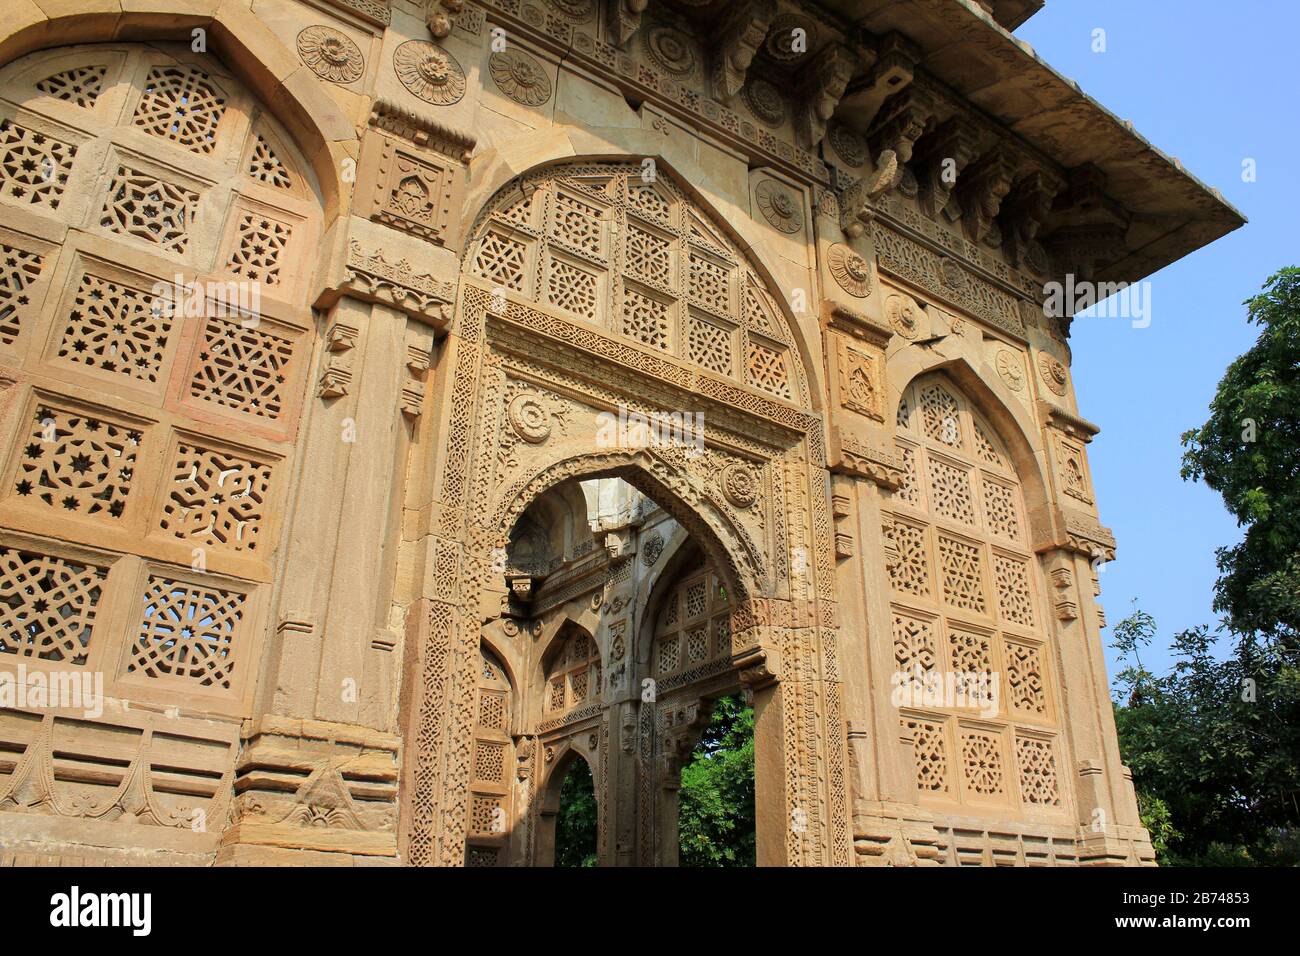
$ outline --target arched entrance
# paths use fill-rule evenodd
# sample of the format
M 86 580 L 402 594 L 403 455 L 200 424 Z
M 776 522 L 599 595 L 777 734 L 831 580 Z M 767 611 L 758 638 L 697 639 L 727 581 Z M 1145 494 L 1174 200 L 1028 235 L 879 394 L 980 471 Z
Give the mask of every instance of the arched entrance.
M 576 746 L 593 768 L 600 818 L 598 857 L 604 865 L 676 862 L 675 781 L 708 719 L 710 700 L 746 685 L 755 691 L 759 862 L 849 862 L 849 849 L 825 451 L 790 316 L 729 230 L 662 172 L 647 183 L 634 163 L 577 164 L 530 172 L 489 200 L 466 245 L 455 323 L 443 357 L 447 456 L 436 477 L 438 517 L 431 547 L 436 592 L 419 618 L 418 698 L 407 715 L 416 747 L 408 765 L 410 815 L 405 840 L 412 862 L 457 865 L 471 844 L 475 784 L 458 751 L 475 718 L 456 689 L 475 680 L 469 648 L 489 638 L 519 679 L 513 834 L 501 862 L 538 863 L 540 790 L 550 760 Z M 689 541 L 699 579 L 708 598 L 700 616 L 691 605 L 690 629 L 675 633 L 677 664 L 663 671 L 673 653 L 646 622 L 667 566 Z M 554 642 L 571 639 L 574 626 L 587 633 L 599 653 L 556 671 Z M 660 680 L 672 693 L 659 701 Z

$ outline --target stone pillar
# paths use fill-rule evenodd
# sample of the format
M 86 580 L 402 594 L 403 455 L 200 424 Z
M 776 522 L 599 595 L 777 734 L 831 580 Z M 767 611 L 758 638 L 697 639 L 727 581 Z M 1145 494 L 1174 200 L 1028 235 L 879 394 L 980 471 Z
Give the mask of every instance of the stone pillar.
M 244 746 L 236 767 L 236 825 L 224 834 L 221 862 L 275 862 L 278 853 L 300 849 L 396 862 L 398 739 L 395 735 L 403 624 L 393 613 L 408 450 L 425 404 L 426 380 L 437 332 L 444 326 L 450 287 L 366 252 L 354 241 L 346 259 L 345 283 L 317 298 L 323 326 L 311 380 L 314 385 L 302 423 L 295 494 L 289 506 L 286 545 L 277 572 L 278 590 L 255 717 L 244 728 Z M 417 603 L 412 611 L 427 618 L 432 610 Z

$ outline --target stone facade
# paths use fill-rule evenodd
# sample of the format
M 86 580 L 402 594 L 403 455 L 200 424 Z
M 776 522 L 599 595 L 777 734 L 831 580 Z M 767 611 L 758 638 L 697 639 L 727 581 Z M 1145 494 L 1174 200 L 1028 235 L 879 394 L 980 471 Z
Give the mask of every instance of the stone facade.
M 1049 281 L 1135 281 L 1241 224 L 1239 214 L 1009 35 L 1040 3 L 955 0 L 482 0 L 8 0 L 0 14 L 0 592 L 0 672 L 0 861 L 177 864 L 509 865 L 549 862 L 560 781 L 574 759 L 590 763 L 600 808 L 599 857 L 604 865 L 675 863 L 677 777 L 719 695 L 745 688 L 755 701 L 759 863 L 781 865 L 1147 864 L 1154 859 L 1116 743 L 1102 651 L 1097 568 L 1115 549 L 1098 516 L 1070 369 L 1069 322 L 1041 308 Z M 899 675 L 993 696 L 898 699 Z M 103 682 L 92 709 L 55 694 L 86 676 Z

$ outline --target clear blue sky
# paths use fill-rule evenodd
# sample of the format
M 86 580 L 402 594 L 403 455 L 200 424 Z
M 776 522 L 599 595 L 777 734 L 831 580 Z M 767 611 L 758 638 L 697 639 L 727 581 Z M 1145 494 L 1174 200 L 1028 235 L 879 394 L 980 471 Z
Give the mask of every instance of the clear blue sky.
M 1205 421 L 1208 404 L 1228 363 L 1254 343 L 1257 328 L 1247 324 L 1242 304 L 1279 267 L 1300 263 L 1295 240 L 1300 223 L 1300 193 L 1296 179 L 1300 143 L 1296 38 L 1300 36 L 1300 1 L 1281 0 L 1048 0 L 1046 6 L 1015 33 L 1034 47 L 1043 58 L 1209 185 L 1214 186 L 1250 220 L 1246 226 L 1152 276 L 1150 328 L 1134 329 L 1127 320 L 1079 318 L 1072 327 L 1073 372 L 1082 414 L 1102 427 L 1088 451 L 1102 520 L 1119 538 L 1118 558 L 1101 575 L 1103 602 L 1111 625 L 1127 614 L 1133 597 L 1160 623 L 1160 639 L 1143 661 L 1159 671 L 1171 663 L 1166 641 L 1177 630 L 1213 621 L 1214 548 L 1240 540 L 1240 531 L 1214 491 L 1179 479 L 1180 433 Z M 1256 159 L 1257 182 L 1242 181 L 1242 160 Z M 1092 52 L 1093 30 L 1106 30 L 1106 53 Z M 1106 653 L 1114 675 L 1114 653 Z

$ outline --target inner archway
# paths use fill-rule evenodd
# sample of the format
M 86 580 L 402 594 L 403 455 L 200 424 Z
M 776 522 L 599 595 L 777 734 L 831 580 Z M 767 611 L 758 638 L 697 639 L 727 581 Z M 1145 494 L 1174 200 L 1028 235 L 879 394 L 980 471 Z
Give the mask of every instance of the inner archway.
M 676 865 L 678 861 L 678 796 L 683 772 L 714 712 L 714 701 L 741 693 L 740 673 L 733 661 L 730 620 L 738 602 L 737 588 L 712 558 L 717 541 L 701 542 L 708 528 L 681 520 L 621 476 L 561 480 L 533 497 L 508 530 L 501 580 L 500 615 L 483 626 L 483 640 L 504 672 L 519 676 L 509 734 L 514 770 L 497 805 L 509 816 L 492 834 L 469 832 L 469 846 L 497 844 L 500 865 Z M 752 770 L 749 808 L 738 808 L 752 829 Z M 480 798 L 476 777 L 470 803 Z

